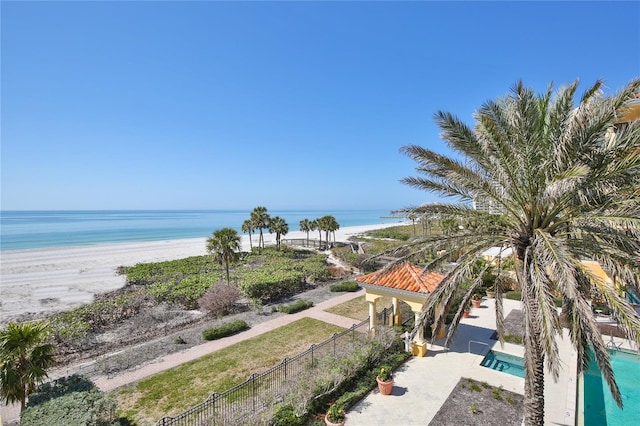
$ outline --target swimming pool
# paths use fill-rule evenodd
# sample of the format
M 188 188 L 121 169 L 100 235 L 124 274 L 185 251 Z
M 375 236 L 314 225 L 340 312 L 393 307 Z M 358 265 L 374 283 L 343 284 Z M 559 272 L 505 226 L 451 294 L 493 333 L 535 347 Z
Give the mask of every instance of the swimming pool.
M 640 388 L 638 384 L 640 377 L 640 356 L 633 353 L 616 350 L 610 350 L 611 361 L 616 381 L 621 392 L 624 408 L 620 409 L 611 396 L 610 391 L 598 368 L 592 352 L 590 352 L 590 361 L 587 369 L 583 372 L 582 389 L 584 401 L 584 426 L 598 426 L 602 425 L 613 426 L 619 426 L 637 424 L 640 418 Z
M 481 362 L 481 366 L 489 368 L 523 378 L 525 377 L 524 363 L 524 359 L 521 357 L 508 354 L 496 351 L 490 350 Z

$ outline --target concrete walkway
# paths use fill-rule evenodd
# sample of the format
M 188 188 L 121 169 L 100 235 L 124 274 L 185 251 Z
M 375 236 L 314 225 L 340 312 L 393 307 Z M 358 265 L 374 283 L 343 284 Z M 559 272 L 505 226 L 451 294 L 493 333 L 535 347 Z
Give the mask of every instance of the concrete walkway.
M 155 374 L 175 367 L 237 343 L 250 339 L 266 332 L 286 325 L 303 318 L 308 317 L 343 327 L 349 328 L 359 321 L 326 312 L 325 310 L 358 297 L 364 295 L 364 289 L 358 292 L 346 293 L 320 303 L 307 310 L 290 315 L 284 315 L 268 321 L 255 325 L 247 331 L 228 337 L 212 341 L 178 352 L 165 356 L 153 362 L 119 373 L 112 377 L 108 376 L 100 376 L 93 380 L 99 389 L 103 391 L 110 391 L 135 382 Z M 19 418 L 19 405 L 3 405 L 0 410 L 0 426 L 3 420 L 7 424 L 14 422 Z M 64 369 L 67 374 L 73 374 L 74 366 L 69 366 Z M 52 372 L 51 377 L 57 377 L 56 372 Z

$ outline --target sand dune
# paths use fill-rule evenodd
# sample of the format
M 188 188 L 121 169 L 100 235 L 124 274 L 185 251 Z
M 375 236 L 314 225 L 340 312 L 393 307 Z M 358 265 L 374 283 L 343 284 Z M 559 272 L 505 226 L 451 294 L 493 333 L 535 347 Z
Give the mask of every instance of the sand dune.
M 106 244 L 87 246 L 5 251 L 0 253 L 0 325 L 9 321 L 32 318 L 75 307 L 93 300 L 94 295 L 120 288 L 125 284 L 124 277 L 117 275 L 115 271 L 118 266 L 130 266 L 139 263 L 170 260 L 206 254 L 206 237 L 201 238 L 148 242 Z M 350 236 L 369 230 L 393 226 L 397 224 L 380 224 L 341 228 L 336 233 L 336 241 L 346 241 Z M 284 238 L 306 238 L 306 234 L 299 231 L 291 231 Z M 264 234 L 265 244 L 275 244 L 275 234 Z M 249 238 L 246 234 L 242 237 L 243 249 L 249 251 Z M 318 238 L 318 232 L 310 233 L 310 238 Z M 253 238 L 254 245 L 258 238 L 255 234 Z

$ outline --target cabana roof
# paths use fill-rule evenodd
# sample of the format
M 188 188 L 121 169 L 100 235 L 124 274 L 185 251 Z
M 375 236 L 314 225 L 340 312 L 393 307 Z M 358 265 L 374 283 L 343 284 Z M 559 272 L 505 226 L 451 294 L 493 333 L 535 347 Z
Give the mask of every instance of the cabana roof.
M 431 271 L 425 271 L 422 267 L 408 262 L 396 265 L 388 269 L 384 269 L 362 276 L 356 277 L 356 281 L 360 283 L 365 287 L 373 286 L 382 287 L 391 290 L 398 290 L 427 295 L 434 291 L 443 279 L 445 275 Z

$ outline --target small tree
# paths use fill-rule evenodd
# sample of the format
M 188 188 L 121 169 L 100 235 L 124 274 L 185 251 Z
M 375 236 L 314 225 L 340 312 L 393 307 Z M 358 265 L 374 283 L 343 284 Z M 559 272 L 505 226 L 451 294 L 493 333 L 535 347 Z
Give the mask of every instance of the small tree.
M 20 402 L 22 411 L 25 405 L 29 394 L 48 376 L 46 371 L 54 362 L 53 354 L 55 349 L 53 345 L 46 342 L 49 335 L 48 327 L 44 322 L 22 323 L 12 323 L 8 324 L 5 330 L 0 331 L 0 392 L 6 403 Z
M 200 299 L 198 299 L 198 304 L 201 310 L 206 311 L 217 317 L 226 315 L 232 312 L 235 304 L 240 297 L 240 291 L 235 287 L 218 283 L 210 287 Z

